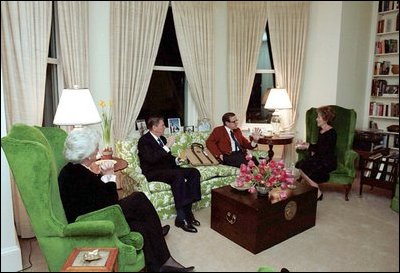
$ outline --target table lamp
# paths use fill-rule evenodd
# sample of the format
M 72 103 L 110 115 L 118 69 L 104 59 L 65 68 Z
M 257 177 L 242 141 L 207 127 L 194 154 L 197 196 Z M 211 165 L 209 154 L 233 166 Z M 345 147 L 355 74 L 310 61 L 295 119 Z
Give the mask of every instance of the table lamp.
M 266 109 L 271 109 L 275 110 L 274 114 L 272 116 L 271 120 L 271 124 L 273 128 L 273 133 L 275 134 L 279 134 L 280 128 L 280 123 L 281 121 L 280 116 L 278 111 L 282 109 L 291 109 L 292 105 L 286 89 L 280 88 L 274 88 L 272 89 L 271 89 L 268 97 L 264 107 Z
M 71 125 L 75 128 L 85 125 L 100 123 L 101 122 L 101 118 L 88 88 L 83 88 L 81 89 L 76 86 L 72 89 L 64 89 L 61 96 L 56 112 L 53 123 L 56 125 Z

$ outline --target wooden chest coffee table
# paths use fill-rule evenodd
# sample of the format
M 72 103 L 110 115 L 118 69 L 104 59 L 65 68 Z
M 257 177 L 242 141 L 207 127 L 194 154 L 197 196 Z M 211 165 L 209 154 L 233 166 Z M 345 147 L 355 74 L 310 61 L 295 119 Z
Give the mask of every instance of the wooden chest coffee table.
M 317 189 L 306 184 L 300 184 L 296 183 L 297 187 L 293 191 L 290 198 L 271 204 L 267 197 L 259 198 L 256 193 L 252 194 L 247 191 L 239 191 L 228 185 L 223 187 L 212 190 L 211 219 L 211 228 L 253 253 L 256 254 L 287 239 L 312 227 L 315 225 L 317 202 Z

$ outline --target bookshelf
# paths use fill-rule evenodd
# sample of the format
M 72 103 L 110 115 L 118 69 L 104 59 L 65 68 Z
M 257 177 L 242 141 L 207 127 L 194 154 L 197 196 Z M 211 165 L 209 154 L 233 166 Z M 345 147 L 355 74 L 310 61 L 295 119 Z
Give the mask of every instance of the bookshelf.
M 387 127 L 395 124 L 399 124 L 399 1 L 379 1 L 376 7 L 377 19 L 375 29 L 375 34 L 374 63 L 371 84 L 369 104 L 369 129 L 379 129 L 386 133 L 388 137 L 386 146 L 394 150 L 398 150 L 398 144 L 399 132 L 388 132 Z

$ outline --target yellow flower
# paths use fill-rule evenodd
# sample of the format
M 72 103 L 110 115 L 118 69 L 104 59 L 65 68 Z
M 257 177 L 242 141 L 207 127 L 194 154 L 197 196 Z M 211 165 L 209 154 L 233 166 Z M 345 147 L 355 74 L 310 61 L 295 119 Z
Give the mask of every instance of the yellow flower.
M 103 134 L 103 143 L 105 148 L 110 147 L 111 145 L 111 131 L 112 115 L 111 108 L 112 104 L 109 100 L 108 107 L 106 102 L 102 100 L 100 100 L 99 105 L 101 109 L 102 124 Z

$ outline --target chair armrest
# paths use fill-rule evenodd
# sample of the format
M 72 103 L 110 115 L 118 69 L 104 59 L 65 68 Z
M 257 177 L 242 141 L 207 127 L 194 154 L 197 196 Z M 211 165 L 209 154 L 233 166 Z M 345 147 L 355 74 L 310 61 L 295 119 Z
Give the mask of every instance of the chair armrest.
M 135 248 L 135 249 L 139 250 L 143 248 L 144 242 L 143 236 L 138 232 L 130 232 L 130 233 L 126 235 L 119 238 L 121 242 L 125 243 L 125 244 L 134 246 Z
M 351 177 L 355 177 L 356 175 L 356 167 L 355 169 L 356 160 L 357 160 L 359 156 L 358 153 L 353 150 L 347 150 L 344 155 L 344 165 L 347 171 L 347 174 Z
M 112 236 L 114 233 L 115 226 L 114 225 L 111 221 L 92 221 L 90 222 L 76 222 L 66 225 L 63 231 L 64 235 L 67 236 L 71 237 L 80 236 Z
M 130 233 L 130 228 L 127 222 L 120 206 L 118 205 L 112 205 L 99 210 L 88 213 L 77 217 L 76 222 L 90 221 L 105 220 L 111 221 L 115 226 L 115 230 L 117 238 L 118 237 L 124 236 Z

